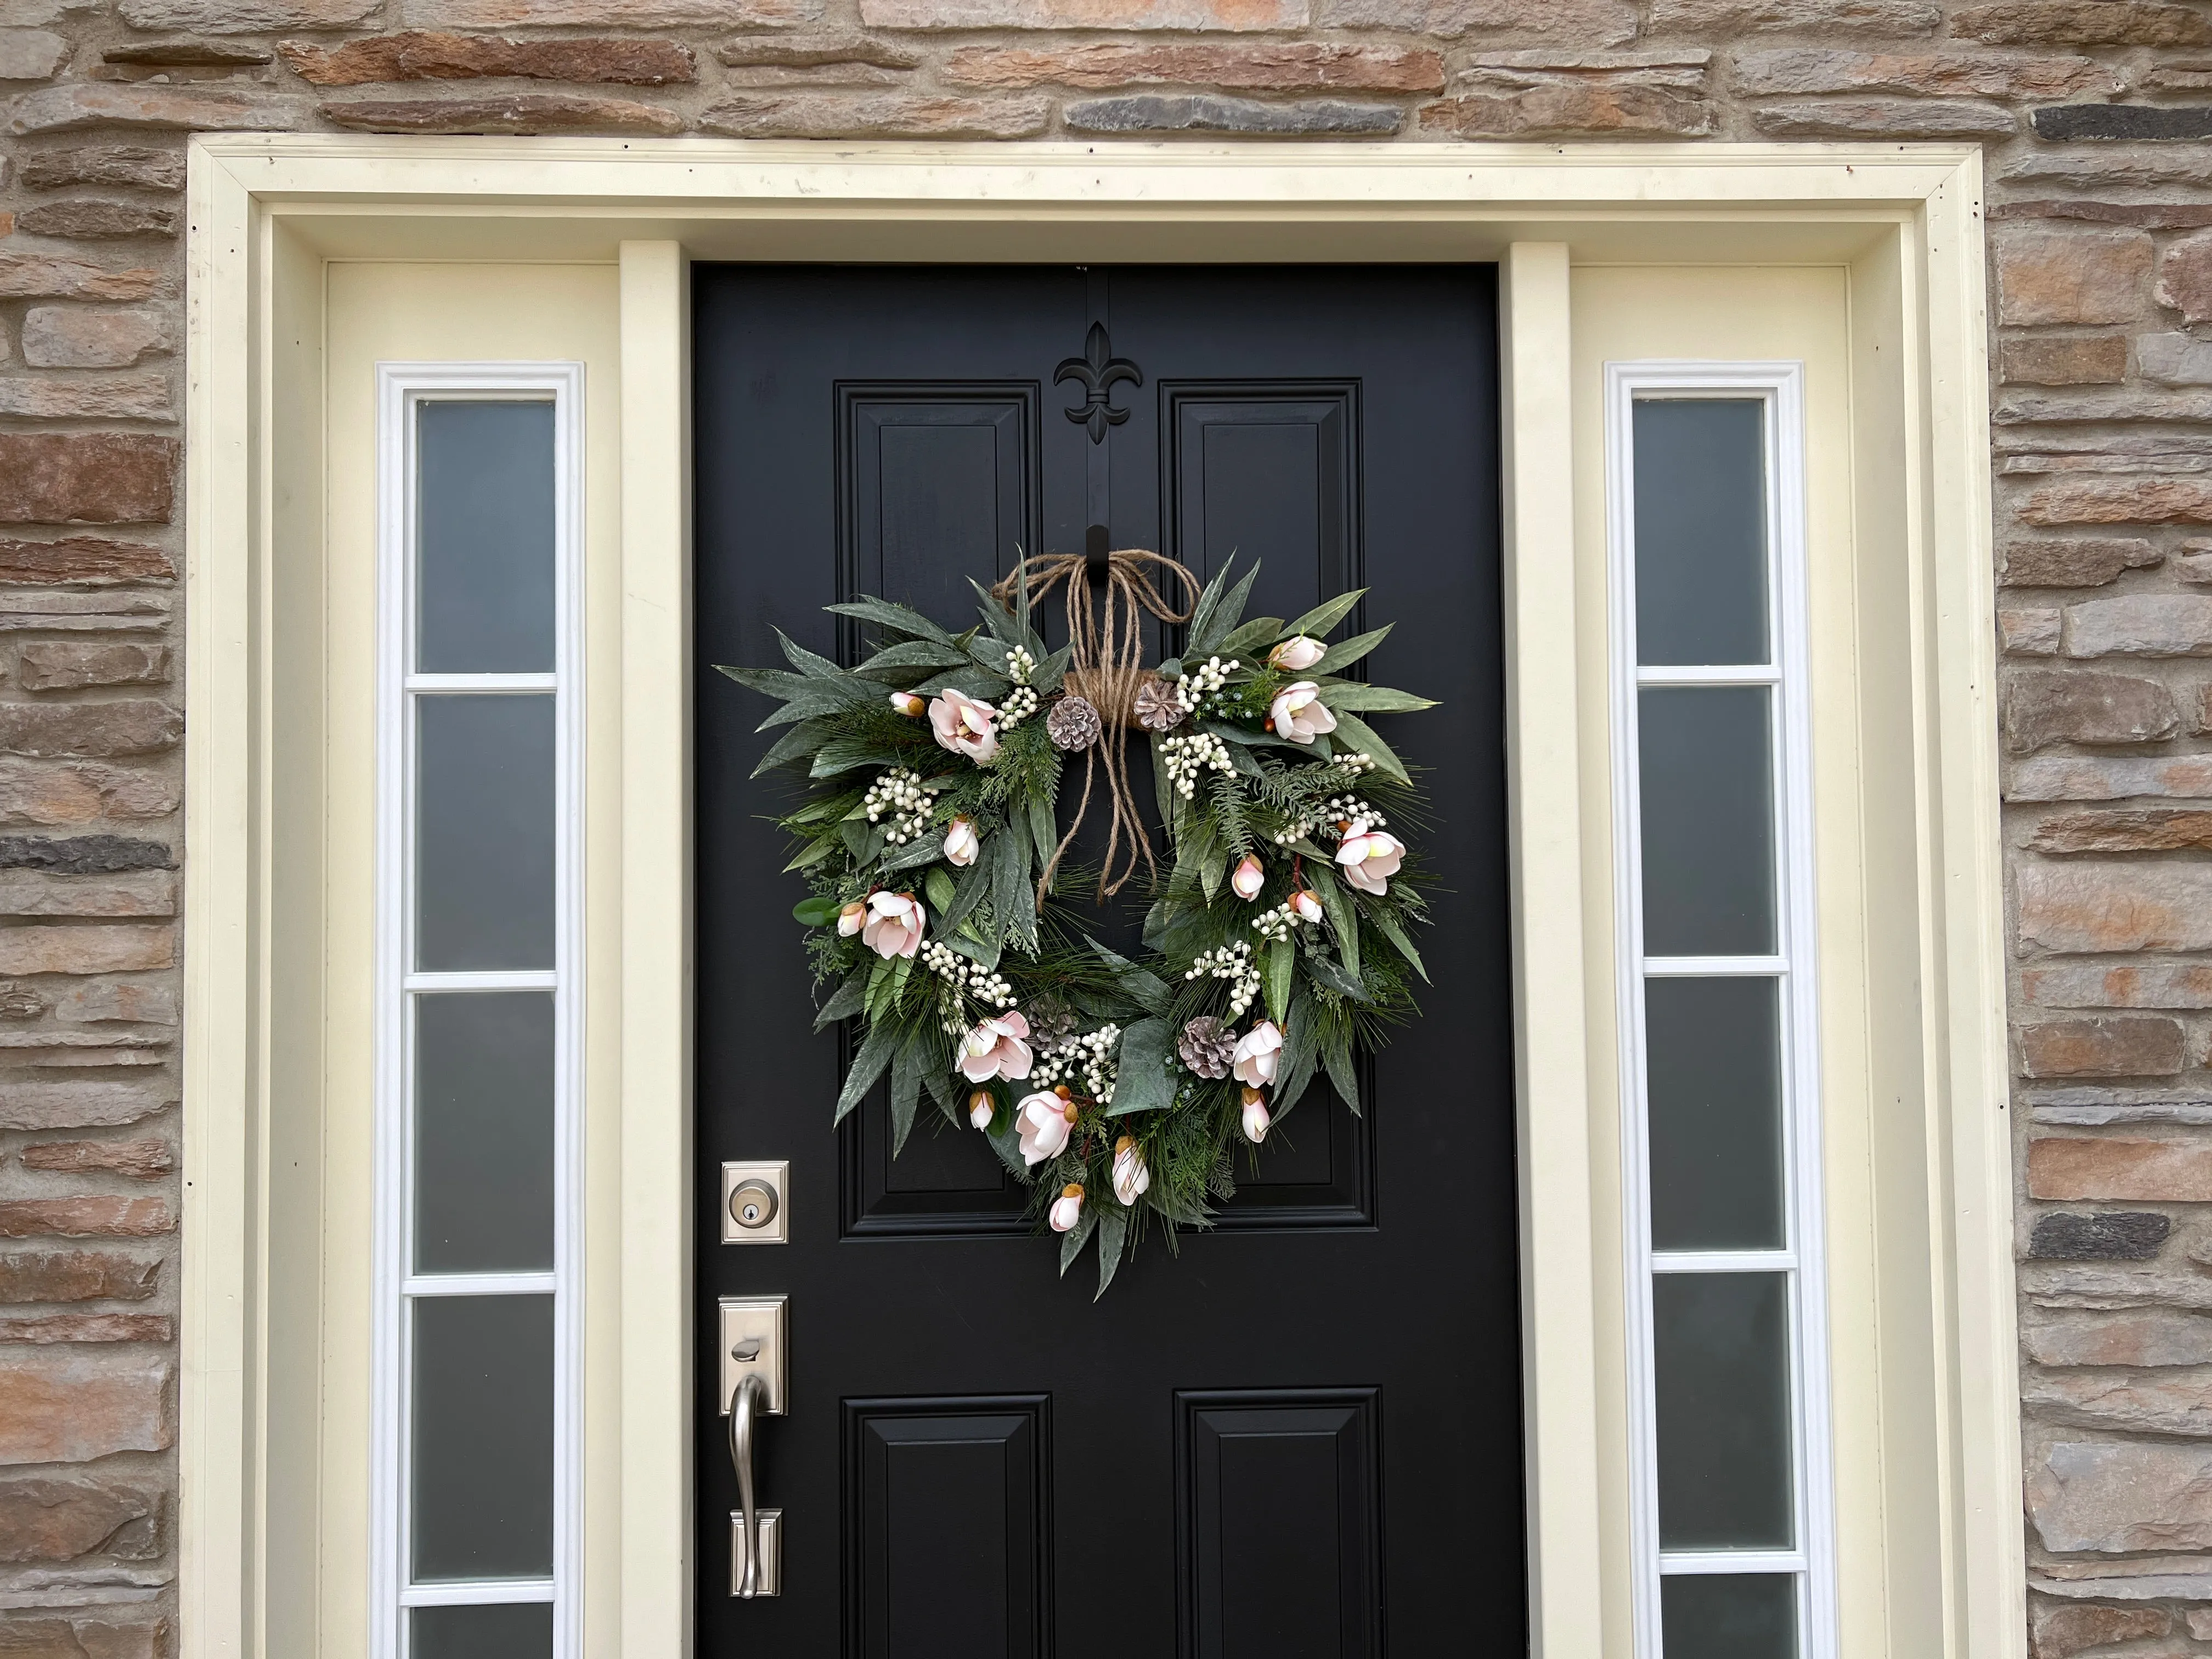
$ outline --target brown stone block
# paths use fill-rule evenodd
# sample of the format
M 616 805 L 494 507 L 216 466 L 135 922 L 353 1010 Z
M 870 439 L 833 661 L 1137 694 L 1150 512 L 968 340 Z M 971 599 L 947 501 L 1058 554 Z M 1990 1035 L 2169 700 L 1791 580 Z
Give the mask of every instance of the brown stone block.
M 2039 826 L 2027 844 L 2035 851 L 2057 854 L 2199 850 L 2212 850 L 2212 809 L 2142 808 L 2129 810 L 2082 812 L 2051 818 Z
M 124 1450 L 155 1451 L 167 1449 L 172 1440 L 167 1396 L 173 1368 L 167 1361 L 137 1361 L 65 1352 L 23 1355 L 0 1360 L 0 1464 L 84 1462 Z
M 2108 584 L 2125 570 L 2154 567 L 2164 556 L 2154 544 L 2143 538 L 2105 538 L 2015 541 L 2003 546 L 2000 578 L 2002 586 L 2027 587 L 2090 586 Z M 2124 355 L 2124 340 L 2115 341 Z
M 167 553 L 155 546 L 90 537 L 70 537 L 37 542 L 0 537 L 0 583 L 99 586 L 123 583 L 173 581 L 176 571 Z
M 2081 954 L 2156 950 L 2212 950 L 2212 866 L 2186 862 L 2094 864 L 2022 864 L 2015 872 L 2021 941 L 2053 953 Z
M 2028 525 L 2212 523 L 2212 483 L 2190 478 L 2122 478 L 2075 476 L 2034 489 L 2017 511 L 2018 520 Z
M 174 1231 L 176 1218 L 166 1199 L 152 1196 L 133 1197 L 114 1194 L 79 1194 L 67 1197 L 0 1200 L 0 1237 L 155 1237 Z
M 85 378 L 54 379 L 24 377 L 0 379 L 0 415 L 37 419 L 167 421 L 174 416 L 167 375 L 155 373 L 96 379 Z
M 2062 613 L 2056 608 L 2024 608 L 2000 607 L 1996 616 L 2001 648 L 2008 654 L 2052 656 L 2059 652 L 2062 636 Z
M 70 985 L 58 994 L 54 1011 L 58 1019 L 65 1024 L 132 1023 L 176 1026 L 179 1022 L 176 995 L 171 986 L 139 981 L 97 980 Z
M 2147 229 L 2193 228 L 2212 223 L 2212 204 L 2172 202 L 2119 202 L 2069 198 L 2008 201 L 1993 208 L 1987 216 L 1993 222 L 2028 219 L 2069 219 L 2081 222 L 2133 226 Z
M 179 66 L 228 68 L 265 64 L 274 60 L 272 52 L 247 43 L 194 38 L 177 40 L 131 42 L 102 50 L 103 64 L 147 68 Z
M 1583 134 L 1699 136 L 1712 131 L 1713 118 L 1711 105 L 1699 94 L 1671 88 L 1606 80 L 1580 80 L 1550 83 L 1492 95 L 1455 98 L 1424 106 L 1419 115 L 1423 129 L 1473 137 L 1540 137 Z
M 661 106 L 604 96 L 519 93 L 441 99 L 355 100 L 325 104 L 323 115 L 337 125 L 362 131 L 405 133 L 529 135 L 569 132 L 603 132 L 670 135 L 684 130 L 683 117 Z
M 1942 21 L 1942 9 L 1926 0 L 1654 0 L 1650 32 L 1652 35 L 1680 34 L 1716 38 L 1755 31 L 1835 31 L 1890 36 L 1926 35 L 1934 33 Z
M 380 0 L 123 0 L 119 9 L 125 20 L 134 28 L 145 31 L 167 30 L 210 34 L 261 33 L 282 29 L 339 28 L 359 23 L 376 9 Z
M 33 152 L 23 159 L 20 179 L 27 188 L 46 190 L 82 185 L 114 185 L 173 191 L 184 188 L 185 163 L 181 151 L 124 145 L 94 145 L 77 148 Z
M 2168 246 L 2160 260 L 2155 295 L 2160 304 L 2181 311 L 2186 322 L 2192 325 L 2212 320 L 2212 234 L 2191 236 Z
M 2182 1071 L 2185 1060 L 2183 1030 L 2176 1020 L 2160 1016 L 2123 1016 L 2062 1020 L 2024 1026 L 2020 1030 L 2021 1075 L 2035 1078 L 2168 1076 Z
M 2053 742 L 2066 741 L 2089 744 L 2127 744 L 2156 740 L 2173 735 L 2179 728 L 2179 714 L 2166 686 L 2154 679 L 2107 672 L 2022 668 L 2007 674 L 2002 685 L 2002 720 L 2008 748 L 2015 754 L 2027 754 Z
M 1168 29 L 1193 31 L 1294 29 L 1306 27 L 1312 21 L 1308 0 L 860 0 L 860 21 L 866 27 L 923 29 L 1005 27 L 1024 29 Z
M 175 1337 L 174 1321 L 162 1315 L 105 1313 L 0 1318 L 0 1343 L 55 1344 L 63 1343 L 172 1343 Z
M 1042 98 L 985 100 L 902 94 L 845 95 L 816 93 L 749 95 L 729 99 L 706 112 L 699 120 L 703 130 L 739 137 L 830 137 L 839 136 L 1006 138 L 1042 132 L 1050 117 L 1050 104 Z
M 99 433 L 66 434 L 0 433 L 0 523 L 161 523 L 169 520 L 179 444 L 173 438 L 149 434 Z
M 2031 1197 L 2063 1201 L 2094 1200 L 2179 1202 L 2212 1202 L 2212 1142 L 2041 1137 L 2030 1142 L 2027 1179 Z
M 277 48 L 293 70 L 315 85 L 347 86 L 381 82 L 465 79 L 494 76 L 655 86 L 696 81 L 696 66 L 690 49 L 670 41 L 605 38 L 527 40 L 440 33 L 409 32 L 349 42 L 332 49 L 302 41 L 283 41 Z
M 126 700 L 82 705 L 0 704 L 0 748 L 16 754 L 43 757 L 83 757 L 100 758 L 161 752 L 176 745 L 183 732 L 182 714 L 165 703 L 146 699 Z
M 0 1651 L 9 1659 L 168 1659 L 169 1621 L 163 1617 L 133 1620 L 120 1615 L 78 1613 L 66 1620 L 49 1616 L 0 1617 Z M 50 1598 L 40 1596 L 41 1605 Z
M 2078 1372 L 2031 1376 L 2022 1381 L 2022 1404 L 2035 1419 L 2073 1427 L 2201 1437 L 2212 1435 L 2212 1378 L 2203 1372 L 2130 1372 L 2116 1376 Z
M 2055 1603 L 2039 1600 L 2031 1609 L 2031 1640 L 2033 1659 L 2066 1659 L 2087 1649 L 2119 1642 L 2165 1636 L 2172 1627 L 2172 1614 L 2163 1608 L 2110 1607 L 2087 1603 Z
M 2002 232 L 1996 243 L 1999 320 L 2006 325 L 2106 324 L 2135 320 L 2142 311 L 2142 291 L 2152 268 L 2153 244 L 2149 234 L 2132 230 L 2091 231 L 2032 230 L 2022 228 Z
M 1023 88 L 1046 84 L 1093 88 L 1158 82 L 1239 90 L 1352 89 L 1416 92 L 1441 90 L 1444 82 L 1442 55 L 1430 50 L 1316 42 L 1095 43 L 1066 47 L 964 47 L 954 52 L 943 69 L 944 78 L 956 84 L 993 88 Z
M 118 368 L 131 366 L 148 356 L 169 351 L 172 343 L 166 318 L 145 309 L 112 310 L 77 306 L 34 307 L 26 314 L 21 332 L 25 362 L 33 367 L 64 368 Z
M 1756 95 L 1858 92 L 2002 98 L 2057 97 L 2084 93 L 2118 94 L 2124 84 L 2111 70 L 2088 58 L 1949 51 L 1908 52 L 1849 51 L 1821 46 L 1739 52 L 1734 62 L 1732 81 L 1738 92 Z
M 0 916 L 80 917 L 94 919 L 172 916 L 177 913 L 178 876 L 167 871 L 145 871 L 98 876 L 55 876 L 37 871 L 0 871 Z
M 2212 1008 L 2212 964 L 2180 963 L 2150 966 L 2110 967 L 2099 964 L 2074 964 L 2024 969 L 2021 974 L 2022 995 L 2028 1003 L 2051 1007 L 2152 1007 L 2188 1009 Z
M 132 1084 L 76 1082 L 33 1083 L 0 1081 L 0 1129 L 32 1130 L 113 1127 L 138 1121 L 176 1104 L 174 1091 Z
M 1609 46 L 1632 40 L 1637 33 L 1634 9 L 1616 0 L 1318 0 L 1320 26 L 1332 29 L 1384 29 L 1432 39 L 1456 39 L 1470 33 L 1558 40 L 1584 46 Z
M 855 32 L 798 35 L 766 35 L 741 37 L 717 46 L 715 57 L 726 66 L 807 68 L 857 65 L 893 70 L 915 68 L 923 60 L 921 53 L 908 46 Z
M 93 763 L 55 766 L 0 756 L 0 824 L 52 827 L 88 823 L 105 817 L 138 819 L 163 817 L 176 810 L 179 801 L 173 784 L 150 772 Z
M 2008 337 L 2001 344 L 2001 374 L 2005 382 L 2044 385 L 2118 384 L 2126 379 L 2128 345 L 2124 335 L 2085 337 Z
M 71 690 L 97 686 L 166 684 L 173 678 L 170 647 L 155 645 L 64 641 L 36 642 L 24 646 L 18 659 L 17 682 L 24 690 L 34 692 Z
M 2143 1311 L 2093 1315 L 2027 1323 L 2021 1330 L 2024 1351 L 2034 1364 L 2058 1367 L 2142 1367 L 2212 1364 L 2212 1320 L 2173 1312 Z
M 2196 46 L 2212 43 L 2212 21 L 2193 8 L 2171 3 L 2148 3 L 2137 0 L 2006 0 L 2002 3 L 1969 7 L 1954 14 L 1949 26 L 1953 35 L 2002 45 L 2035 46 Z
M 2126 655 L 2157 657 L 2199 656 L 2212 653 L 2212 595 L 2141 593 L 2087 601 L 2067 607 L 2064 627 L 2066 654 L 2076 658 Z
M 484 28 L 562 27 L 639 29 L 694 27 L 706 29 L 793 27 L 818 21 L 824 9 L 824 0 L 401 0 L 404 21 L 411 27 Z
M 23 1148 L 20 1159 L 27 1169 L 66 1173 L 115 1173 L 137 1179 L 152 1179 L 170 1172 L 176 1166 L 173 1152 L 165 1142 L 149 1139 L 112 1141 L 88 1139 L 34 1143 Z
M 66 1562 L 93 1554 L 149 1560 L 161 1552 L 160 1524 L 163 1499 L 160 1490 L 86 1477 L 70 1479 L 16 1479 L 0 1480 L 0 1562 Z
M 1753 121 L 1760 131 L 1777 137 L 1866 136 L 1905 138 L 1974 138 L 2009 137 L 2017 128 L 2017 117 L 1996 104 L 1967 100 L 1837 100 L 1759 106 L 1753 111 Z
M 47 79 L 58 72 L 69 56 L 70 45 L 66 38 L 49 31 L 24 27 L 0 28 L 0 81 L 35 81 Z
M 113 271 L 80 259 L 63 256 L 0 251 L 0 298 L 46 298 L 126 301 L 147 298 L 159 290 L 160 273 L 149 268 Z
M 29 92 L 14 100 L 6 130 L 16 135 L 120 125 L 195 131 L 284 130 L 302 125 L 313 107 L 302 98 L 220 86 L 165 85 L 149 82 L 127 84 L 106 82 L 68 82 Z M 249 24 L 253 28 L 300 27 L 297 21 Z
M 152 1296 L 157 1285 L 161 1264 L 158 1260 L 143 1261 L 102 1250 L 70 1250 L 0 1254 L 0 1304 L 59 1303 L 106 1299 L 139 1301 Z
M 90 974 L 154 969 L 174 965 L 174 929 L 169 927 L 116 925 L 84 927 L 29 926 L 0 928 L 0 974 Z
M 174 235 L 178 227 L 177 210 L 166 205 L 88 198 L 42 204 L 18 212 L 18 228 L 31 234 L 59 238 L 91 239 Z

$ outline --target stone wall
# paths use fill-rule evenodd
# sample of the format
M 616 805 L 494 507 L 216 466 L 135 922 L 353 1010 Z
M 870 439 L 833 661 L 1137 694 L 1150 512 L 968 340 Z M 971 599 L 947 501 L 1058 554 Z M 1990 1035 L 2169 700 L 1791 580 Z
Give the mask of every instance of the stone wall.
M 2046 1659 L 2127 1641 L 2159 1655 L 2211 1651 L 2212 1550 L 2212 4 L 2151 0 L 0 0 L 0 1652 L 82 1659 L 149 1659 L 173 1646 L 176 1085 L 178 407 L 182 139 L 188 130 L 324 129 L 433 133 L 943 137 L 1268 135 L 1456 143 L 1504 138 L 1946 138 L 1982 142 L 1990 160 L 2001 647 L 2014 906 L 2028 1527 L 2036 1649 Z

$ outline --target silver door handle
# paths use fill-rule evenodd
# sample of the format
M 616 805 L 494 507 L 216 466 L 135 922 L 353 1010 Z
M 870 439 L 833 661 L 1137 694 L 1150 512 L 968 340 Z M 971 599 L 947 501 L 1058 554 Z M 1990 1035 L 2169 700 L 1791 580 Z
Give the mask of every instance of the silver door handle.
M 731 1406 L 729 1445 L 739 1494 L 738 1561 L 733 1562 L 733 1595 L 750 1600 L 761 1594 L 775 1595 L 779 1587 L 771 1582 L 763 1585 L 762 1518 L 756 1508 L 753 1469 L 753 1440 L 757 1417 L 768 1397 L 767 1383 L 759 1373 L 751 1371 L 740 1379 Z

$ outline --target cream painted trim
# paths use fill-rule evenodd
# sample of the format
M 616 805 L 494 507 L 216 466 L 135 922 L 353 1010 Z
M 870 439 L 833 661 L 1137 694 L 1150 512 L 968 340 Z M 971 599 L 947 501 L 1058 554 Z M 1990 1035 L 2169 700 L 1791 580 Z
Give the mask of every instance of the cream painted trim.
M 1944 1545 L 1935 1576 L 1953 1655 L 2009 1659 L 2023 1642 L 2006 1100 L 1978 153 L 1942 145 L 771 145 L 691 141 L 392 139 L 324 135 L 198 137 L 191 142 L 188 363 L 185 1201 L 181 1438 L 184 1652 L 193 1659 L 273 1652 L 266 1630 L 271 1389 L 267 1146 L 276 1127 L 273 1079 L 310 1038 L 277 1018 L 271 941 L 301 902 L 271 856 L 283 792 L 301 787 L 305 763 L 277 764 L 281 660 L 270 598 L 279 558 L 310 560 L 294 476 L 314 444 L 281 422 L 294 377 L 313 373 L 311 335 L 273 319 L 309 305 L 301 274 L 313 258 L 620 258 L 624 368 L 622 1640 L 625 1654 L 690 1651 L 683 258 L 1359 259 L 1505 258 L 1508 397 L 1522 430 L 1506 475 L 1523 1193 L 1546 1200 L 1528 1220 L 1530 1596 L 1535 1649 L 1557 1659 L 1603 1651 L 1595 1579 L 1620 1570 L 1605 1558 L 1595 1484 L 1602 1444 L 1590 1359 L 1599 1309 L 1591 1269 L 1587 994 L 1558 907 L 1578 854 L 1556 745 L 1573 739 L 1573 674 L 1546 652 L 1571 636 L 1574 608 L 1565 477 L 1568 265 L 1613 259 L 1843 262 L 1887 242 L 1901 265 L 1932 1234 L 1941 1243 L 1930 1291 L 1940 1359 L 1931 1431 L 1945 1495 Z

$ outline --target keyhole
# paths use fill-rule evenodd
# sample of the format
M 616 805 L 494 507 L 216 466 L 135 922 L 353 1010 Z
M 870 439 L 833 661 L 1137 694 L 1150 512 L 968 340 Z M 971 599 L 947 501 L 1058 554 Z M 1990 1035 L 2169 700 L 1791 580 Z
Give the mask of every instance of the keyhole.
M 740 1227 L 751 1231 L 767 1227 L 776 1218 L 778 1197 L 774 1187 L 768 1182 L 756 1178 L 747 1180 L 738 1184 L 730 1195 L 729 1212 Z
M 760 1218 L 760 1206 L 757 1202 L 748 1201 L 744 1206 L 739 1219 L 749 1224 L 757 1223 Z

